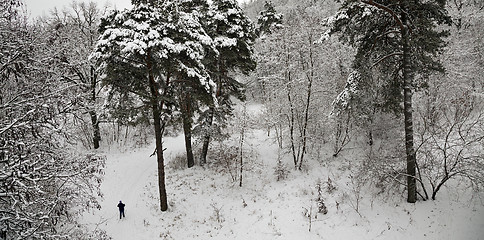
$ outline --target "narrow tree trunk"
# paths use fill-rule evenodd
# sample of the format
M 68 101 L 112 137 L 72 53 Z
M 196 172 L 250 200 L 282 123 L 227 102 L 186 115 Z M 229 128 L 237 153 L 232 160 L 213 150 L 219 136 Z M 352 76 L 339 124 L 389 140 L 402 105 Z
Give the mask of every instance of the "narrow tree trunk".
M 314 63 L 312 47 L 313 42 L 312 39 L 312 33 L 310 33 L 308 40 L 308 42 L 310 47 L 309 49 L 310 71 L 309 76 L 306 72 L 306 76 L 308 80 L 307 95 L 305 111 L 304 122 L 302 136 L 302 150 L 298 169 L 302 171 L 302 166 L 306 150 L 307 140 L 307 128 L 309 120 L 309 109 L 311 97 L 312 89 L 312 85 L 314 77 Z M 303 62 L 303 70 L 305 70 L 304 65 L 303 59 L 300 60 Z M 301 57 L 302 59 L 302 55 L 301 53 Z
M 294 133 L 294 125 L 295 119 L 294 108 L 291 96 L 291 72 L 289 69 L 289 53 L 286 53 L 286 68 L 285 77 L 287 81 L 287 96 L 290 110 L 289 123 L 289 133 L 291 146 L 291 150 L 295 167 L 295 169 L 297 169 L 298 161 L 298 156 L 296 156 Z
M 192 148 L 191 137 L 192 126 L 191 121 L 192 121 L 191 116 L 191 99 L 190 94 L 185 87 L 180 90 L 182 91 L 180 95 L 182 115 L 183 126 L 185 141 L 185 145 L 187 157 L 187 162 L 188 168 L 190 168 L 194 166 L 194 160 Z
M 205 134 L 203 138 L 202 150 L 201 152 L 200 161 L 200 165 L 202 165 L 206 164 L 206 157 L 208 153 L 208 150 L 211 139 L 211 130 L 213 122 L 215 111 L 215 107 L 213 106 L 209 106 L 208 118 L 206 121 L 207 127 L 208 125 L 208 130 Z M 225 75 L 223 74 L 225 73 L 221 58 L 219 58 L 218 61 L 218 74 L 217 81 L 216 98 L 219 100 L 222 94 L 222 82 Z
M 243 179 L 243 148 L 245 133 L 247 117 L 246 113 L 247 109 L 246 110 L 246 105 L 244 102 L 243 116 L 241 129 L 240 136 L 240 174 L 239 183 L 239 187 L 242 187 Z
M 91 119 L 91 123 L 93 127 L 93 143 L 94 149 L 98 149 L 100 146 L 100 142 L 101 138 L 100 133 L 99 124 L 96 112 L 94 111 L 89 111 L 89 112 Z
M 307 128 L 309 117 L 309 107 L 311 95 L 312 78 L 309 82 L 307 96 L 307 100 L 305 112 L 304 124 L 303 128 L 302 145 L 302 151 L 300 157 L 299 165 L 298 169 L 301 170 L 302 170 L 302 166 L 306 150 L 307 140 Z
M 200 165 L 202 165 L 206 164 L 206 157 L 208 153 L 209 144 L 211 139 L 211 137 L 210 132 L 206 132 L 204 135 L 203 140 L 202 149 L 200 157 Z M 207 131 L 211 131 L 211 127 L 213 123 L 214 111 L 214 107 L 210 107 L 208 111 L 208 118 L 206 123 L 208 127 Z
M 126 144 L 128 136 L 129 130 L 129 125 L 126 125 L 125 128 L 125 133 L 124 140 Z
M 90 75 L 91 81 L 91 104 L 92 104 L 91 108 L 92 108 L 89 112 L 91 118 L 91 122 L 93 127 L 93 141 L 94 149 L 98 149 L 100 146 L 101 137 L 100 133 L 98 117 L 96 111 L 93 109 L 95 109 L 96 97 L 96 91 L 97 75 L 93 66 L 91 66 L 90 71 L 91 77 Z
M 296 155 L 295 143 L 294 134 L 294 126 L 295 118 L 294 109 L 291 97 L 291 93 L 289 89 L 288 88 L 287 95 L 289 103 L 290 111 L 289 124 L 291 148 L 292 153 L 295 166 L 295 169 L 297 169 L 298 163 L 298 155 Z M 289 74 L 290 76 L 290 71 Z
M 373 145 L 373 135 L 372 130 L 369 130 L 368 133 L 368 145 L 371 146 Z
M 158 88 L 154 78 L 151 59 L 150 56 L 150 51 L 147 52 L 148 56 L 146 60 L 149 80 L 149 84 L 152 97 L 151 101 L 154 124 L 155 133 L 156 151 L 158 167 L 158 181 L 159 187 L 160 207 L 161 211 L 165 211 L 168 209 L 167 200 L 167 196 L 165 182 L 164 160 L 162 139 L 163 135 L 164 125 L 162 124 L 161 115 L 162 104 L 159 104 L 158 94 Z
M 163 153 L 162 136 L 163 130 L 161 122 L 160 113 L 158 104 L 154 103 L 152 105 L 154 124 L 156 143 L 156 151 L 158 167 L 158 181 L 159 187 L 160 207 L 161 211 L 165 211 L 168 209 L 167 200 L 167 196 L 165 184 L 164 158 Z
M 403 52 L 403 59 L 402 63 L 403 73 L 404 102 L 404 110 L 405 142 L 407 161 L 406 159 L 407 165 L 407 202 L 411 203 L 415 203 L 417 195 L 416 186 L 416 154 L 414 149 L 413 128 L 412 92 L 412 72 L 410 64 L 410 57 L 409 34 L 406 12 L 403 10 L 402 17 L 402 22 L 406 25 L 402 30 Z

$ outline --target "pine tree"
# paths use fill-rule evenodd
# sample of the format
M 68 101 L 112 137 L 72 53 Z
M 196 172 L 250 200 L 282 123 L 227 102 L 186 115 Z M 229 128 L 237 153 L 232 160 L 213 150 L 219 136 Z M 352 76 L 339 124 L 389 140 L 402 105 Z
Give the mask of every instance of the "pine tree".
M 211 48 L 212 40 L 205 32 L 200 24 L 197 16 L 189 12 L 179 11 L 180 7 L 179 2 L 165 1 L 161 2 L 136 4 L 133 9 L 120 12 L 115 11 L 103 19 L 100 29 L 102 34 L 94 52 L 92 56 L 98 60 L 106 75 L 103 82 L 117 92 L 127 91 L 137 96 L 144 105 L 151 108 L 156 140 L 156 152 L 158 164 L 158 175 L 161 212 L 168 208 L 165 184 L 163 146 L 162 140 L 164 130 L 171 112 L 176 108 L 174 82 L 182 80 L 189 81 L 189 85 L 204 89 L 210 95 L 215 84 L 210 80 L 202 62 L 206 50 Z
M 200 164 L 206 163 L 206 158 L 210 141 L 213 133 L 220 130 L 213 130 L 221 127 L 227 116 L 231 114 L 233 104 L 230 98 L 233 96 L 241 100 L 245 100 L 244 86 L 230 74 L 239 71 L 243 74 L 247 74 L 255 69 L 256 63 L 253 57 L 253 53 L 252 46 L 256 37 L 254 27 L 252 23 L 239 6 L 235 0 L 214 0 L 209 8 L 205 24 L 207 33 L 212 37 L 219 55 L 208 58 L 205 61 L 211 76 L 216 83 L 216 95 L 218 107 L 213 104 L 209 105 L 209 109 L 201 114 L 202 127 L 203 141 L 202 152 L 200 158 Z M 213 123 L 215 118 L 218 122 L 218 125 Z
M 361 81 L 370 81 L 372 77 L 377 77 L 379 81 L 387 82 L 387 90 L 386 102 L 394 107 L 398 112 L 403 111 L 404 115 L 404 125 L 405 135 L 407 187 L 408 192 L 407 201 L 412 203 L 416 201 L 417 192 L 416 187 L 416 156 L 413 137 L 412 95 L 414 91 L 424 86 L 426 78 L 433 72 L 444 70 L 436 57 L 445 45 L 444 38 L 448 32 L 437 29 L 438 24 L 450 24 L 450 19 L 445 8 L 446 0 L 422 1 L 418 0 L 412 1 L 348 0 L 342 2 L 342 7 L 336 15 L 328 20 L 328 24 L 332 27 L 326 32 L 324 37 L 337 32 L 341 33 L 340 39 L 354 46 L 357 50 L 353 64 L 354 70 L 361 74 Z M 403 101 L 403 110 L 399 106 Z
M 283 15 L 279 13 L 277 13 L 274 7 L 274 4 L 270 1 L 266 1 L 264 4 L 264 10 L 259 13 L 258 22 L 259 27 L 257 29 L 257 35 L 260 36 L 264 34 L 271 34 L 273 31 L 282 27 L 283 19 Z
M 196 111 L 196 106 L 200 105 L 199 102 L 209 106 L 213 102 L 211 97 L 203 88 L 199 88 L 195 85 L 191 84 L 191 82 L 181 79 L 177 81 L 178 97 L 178 103 L 181 114 L 183 131 L 184 131 L 186 155 L 187 155 L 187 166 L 189 168 L 194 166 L 194 156 L 192 148 L 192 129 L 194 112 Z M 208 11 L 209 5 L 206 0 L 190 0 L 188 1 L 183 1 L 178 9 L 180 11 L 195 15 L 202 25 L 206 29 L 204 22 L 206 21 L 206 15 Z M 204 59 L 208 57 L 218 56 L 217 52 L 210 49 L 206 49 Z

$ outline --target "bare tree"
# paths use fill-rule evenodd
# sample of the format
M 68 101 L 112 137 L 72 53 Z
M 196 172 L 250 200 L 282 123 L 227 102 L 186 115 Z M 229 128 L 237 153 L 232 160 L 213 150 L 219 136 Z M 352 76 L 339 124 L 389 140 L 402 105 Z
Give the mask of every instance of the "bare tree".
M 483 99 L 472 95 L 472 92 L 465 92 L 453 99 L 447 99 L 449 94 L 445 92 L 441 92 L 430 96 L 426 96 L 418 109 L 418 119 L 419 121 L 417 135 L 419 144 L 417 150 L 421 157 L 417 165 L 418 175 L 418 180 L 421 185 L 424 199 L 430 199 L 435 200 L 438 192 L 448 181 L 461 179 L 468 183 L 472 188 L 482 188 L 484 183 L 484 103 Z M 427 188 L 430 184 L 431 196 L 429 196 Z
M 52 50 L 51 57 L 53 61 L 51 63 L 52 73 L 67 83 L 76 85 L 77 92 L 78 97 L 74 103 L 76 108 L 79 108 L 80 115 L 76 116 L 75 123 L 79 122 L 80 131 L 89 144 L 85 147 L 99 149 L 101 139 L 99 109 L 100 74 L 96 68 L 94 61 L 89 59 L 89 55 L 93 50 L 99 34 L 97 30 L 101 18 L 107 10 L 106 8 L 100 9 L 95 2 L 74 2 L 71 3 L 70 8 L 62 10 L 54 9 L 51 11 L 51 15 L 39 22 L 50 34 L 49 40 Z M 89 121 L 85 120 L 85 115 L 89 115 Z
M 102 179 L 104 164 L 104 157 L 93 154 L 82 156 L 71 149 L 68 143 L 70 120 L 73 114 L 72 103 L 75 96 L 71 93 L 76 86 L 59 80 L 46 63 L 50 55 L 49 34 L 19 18 L 0 19 L 0 41 L 4 44 L 0 46 L 0 166 L 0 218 L 0 228 L 4 239 L 54 239 L 67 238 L 80 227 L 77 222 L 79 214 L 91 208 L 100 208 L 96 198 L 100 195 L 99 188 Z

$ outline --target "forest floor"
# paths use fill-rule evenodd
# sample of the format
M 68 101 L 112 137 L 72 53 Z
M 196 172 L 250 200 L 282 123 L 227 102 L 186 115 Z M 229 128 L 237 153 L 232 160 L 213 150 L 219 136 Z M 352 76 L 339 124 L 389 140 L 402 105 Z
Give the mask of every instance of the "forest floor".
M 350 177 L 352 164 L 357 153 L 350 149 L 344 151 L 337 158 L 333 158 L 330 152 L 321 154 L 323 160 L 309 159 L 303 171 L 292 170 L 285 180 L 277 181 L 274 172 L 277 160 L 277 146 L 265 131 L 254 129 L 249 132 L 246 144 L 257 153 L 255 158 L 247 164 L 242 187 L 223 168 L 201 167 L 197 166 L 189 169 L 175 169 L 167 162 L 166 177 L 169 209 L 166 213 L 159 210 L 156 157 L 149 157 L 153 153 L 154 145 L 126 152 L 106 151 L 107 159 L 104 182 L 101 187 L 104 197 L 101 201 L 102 210 L 86 213 L 83 220 L 92 228 L 104 229 L 114 240 L 177 239 L 332 239 L 484 239 L 484 206 L 465 191 L 459 192 L 443 189 L 437 201 L 420 201 L 414 204 L 405 203 L 404 191 L 400 195 L 376 194 L 359 187 Z M 184 150 L 183 137 L 165 138 L 166 160 L 171 161 Z M 327 214 L 317 213 L 317 183 L 321 183 L 324 201 L 328 210 Z M 120 220 L 117 205 L 120 199 L 126 204 L 126 217 Z M 291 158 L 282 158 L 290 170 Z M 328 190 L 328 176 L 332 181 L 333 191 Z

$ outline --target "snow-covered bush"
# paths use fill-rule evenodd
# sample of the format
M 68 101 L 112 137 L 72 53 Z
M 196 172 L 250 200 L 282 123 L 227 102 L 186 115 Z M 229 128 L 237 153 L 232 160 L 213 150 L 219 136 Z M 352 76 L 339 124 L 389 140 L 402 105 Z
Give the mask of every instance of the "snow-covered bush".
M 240 150 L 237 146 L 230 146 L 223 142 L 219 142 L 219 144 L 213 146 L 209 152 L 207 160 L 211 167 L 215 168 L 220 172 L 230 175 L 232 181 L 235 182 L 238 178 L 237 174 L 238 168 L 238 158 Z
M 327 193 L 331 194 L 335 192 L 337 189 L 337 188 L 334 184 L 330 177 L 329 176 L 326 182 L 326 189 Z
M 446 90 L 440 93 L 436 88 L 433 95 L 421 95 L 418 103 L 422 103 L 417 107 L 416 135 L 419 143 L 417 150 L 418 176 L 420 187 L 420 195 L 424 200 L 429 199 L 435 200 L 438 192 L 446 185 L 453 181 L 457 181 L 461 185 L 478 192 L 484 187 L 484 98 L 475 95 L 472 91 L 460 89 L 454 89 L 455 93 L 450 93 Z
M 219 207 L 217 203 L 212 203 L 211 206 L 213 210 L 213 213 L 211 217 L 209 218 L 219 224 L 220 229 L 222 227 L 222 223 L 225 222 L 225 218 L 224 218 L 222 210 L 223 206 Z
M 278 157 L 277 165 L 276 165 L 274 174 L 275 174 L 277 182 L 278 181 L 285 180 L 287 177 L 289 173 L 289 170 L 286 164 L 283 163 L 280 157 Z
M 318 179 L 318 181 L 316 185 L 316 189 L 318 193 L 316 200 L 317 205 L 318 209 L 318 213 L 327 214 L 328 212 L 327 208 L 324 202 L 323 191 L 323 186 L 322 182 Z
M 218 172 L 229 175 L 232 182 L 240 181 L 240 155 L 241 151 L 239 146 L 235 139 L 230 140 L 215 142 L 210 148 L 207 158 L 207 163 L 210 168 Z M 256 161 L 258 156 L 254 149 L 247 143 L 242 152 L 243 154 L 243 160 L 244 162 L 242 167 L 244 171 L 257 171 L 259 168 L 259 163 Z
M 166 165 L 167 168 L 175 170 L 179 170 L 186 169 L 187 167 L 187 160 L 186 153 L 179 153 L 170 159 Z

